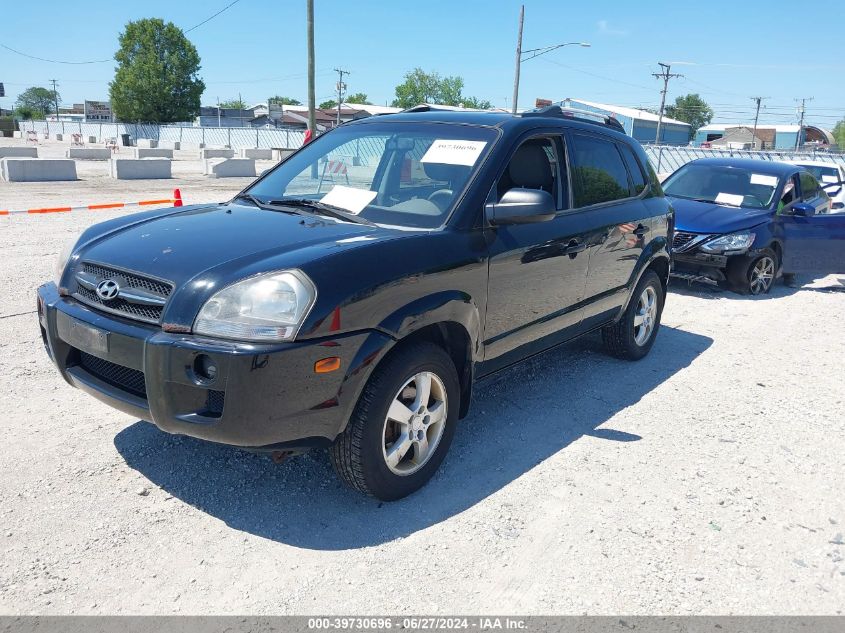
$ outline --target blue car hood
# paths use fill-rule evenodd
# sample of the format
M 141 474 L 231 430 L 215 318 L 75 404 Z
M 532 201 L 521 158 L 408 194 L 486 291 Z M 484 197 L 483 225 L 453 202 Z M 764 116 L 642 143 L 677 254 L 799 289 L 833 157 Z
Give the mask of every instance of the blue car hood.
M 675 230 L 696 233 L 728 233 L 750 228 L 770 220 L 775 212 L 770 209 L 754 209 L 731 207 L 708 202 L 702 202 L 681 198 L 675 198 L 669 197 L 675 212 Z

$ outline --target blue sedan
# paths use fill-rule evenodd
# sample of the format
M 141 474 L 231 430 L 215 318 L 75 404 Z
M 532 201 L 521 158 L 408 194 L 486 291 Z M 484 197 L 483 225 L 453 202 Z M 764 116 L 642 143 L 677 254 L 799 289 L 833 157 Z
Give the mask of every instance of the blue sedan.
M 830 214 L 831 202 L 824 186 L 806 169 L 795 165 L 751 159 L 711 158 L 693 161 L 681 167 L 664 182 L 664 190 L 675 208 L 675 230 L 672 246 L 673 276 L 687 279 L 726 285 L 739 292 L 756 295 L 768 292 L 777 278 L 781 276 L 789 283 L 796 273 L 845 273 L 845 214 Z

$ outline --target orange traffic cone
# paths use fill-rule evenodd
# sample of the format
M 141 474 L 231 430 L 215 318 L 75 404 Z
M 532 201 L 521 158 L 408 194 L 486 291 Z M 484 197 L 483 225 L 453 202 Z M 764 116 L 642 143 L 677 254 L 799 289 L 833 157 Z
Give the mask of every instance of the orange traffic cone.
M 180 189 L 176 188 L 173 195 L 174 201 L 174 206 L 177 207 L 182 207 L 183 205 Z

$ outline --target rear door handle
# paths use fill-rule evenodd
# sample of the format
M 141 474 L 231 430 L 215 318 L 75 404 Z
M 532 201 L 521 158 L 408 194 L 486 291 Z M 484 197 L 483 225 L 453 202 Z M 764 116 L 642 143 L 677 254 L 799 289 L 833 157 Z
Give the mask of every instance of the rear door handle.
M 578 254 L 586 249 L 586 244 L 575 239 L 571 239 L 564 251 L 564 253 L 569 255 L 570 259 L 574 259 Z

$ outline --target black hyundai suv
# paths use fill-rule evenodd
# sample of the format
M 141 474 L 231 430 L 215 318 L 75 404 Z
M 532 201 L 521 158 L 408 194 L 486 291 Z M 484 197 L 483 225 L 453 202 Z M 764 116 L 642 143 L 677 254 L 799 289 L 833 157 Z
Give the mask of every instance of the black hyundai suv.
M 597 120 L 556 107 L 516 116 L 493 112 L 440 111 L 425 109 L 343 124 L 297 151 L 229 202 L 143 212 L 93 225 L 59 258 L 55 279 L 38 290 L 38 315 L 45 347 L 66 381 L 113 407 L 168 431 L 281 456 L 317 447 L 328 448 L 339 476 L 354 488 L 386 500 L 402 498 L 431 478 L 446 454 L 460 418 L 467 414 L 475 380 L 586 332 L 601 329 L 607 348 L 620 358 L 639 359 L 649 352 L 659 327 L 669 270 L 668 239 L 672 211 L 642 150 L 613 119 Z

